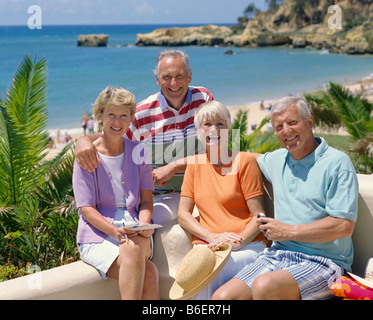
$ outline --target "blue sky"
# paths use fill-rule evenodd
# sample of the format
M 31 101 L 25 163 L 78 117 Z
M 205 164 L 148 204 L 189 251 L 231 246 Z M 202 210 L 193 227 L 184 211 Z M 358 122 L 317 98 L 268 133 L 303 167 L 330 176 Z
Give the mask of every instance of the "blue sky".
M 32 14 L 28 12 L 28 7 L 32 5 L 37 5 L 41 7 L 43 25 L 88 24 L 161 24 L 194 23 L 198 24 L 211 23 L 233 23 L 237 21 L 237 17 L 242 15 L 243 10 L 247 7 L 248 4 L 253 3 L 259 8 L 263 10 L 267 7 L 265 0 L 186 0 L 182 1 L 172 0 L 0 0 L 0 25 L 27 25 L 27 21 Z

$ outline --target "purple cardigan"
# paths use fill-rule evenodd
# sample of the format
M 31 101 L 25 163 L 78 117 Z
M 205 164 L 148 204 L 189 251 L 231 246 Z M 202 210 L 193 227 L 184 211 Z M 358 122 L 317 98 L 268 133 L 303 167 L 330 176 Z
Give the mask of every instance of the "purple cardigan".
M 102 216 L 112 223 L 114 219 L 116 211 L 116 204 L 112 178 L 109 170 L 103 162 L 99 163 L 96 169 L 92 174 L 81 168 L 75 160 L 73 174 L 73 187 L 76 205 L 78 208 L 79 219 L 77 235 L 77 243 L 101 243 L 108 235 L 97 229 L 84 219 L 80 206 L 95 206 Z M 120 174 L 122 183 L 123 190 L 126 199 L 127 209 L 134 217 L 138 218 L 140 200 L 140 190 L 153 190 L 154 188 L 152 177 L 152 171 L 146 148 L 141 144 L 124 138 L 124 156 Z

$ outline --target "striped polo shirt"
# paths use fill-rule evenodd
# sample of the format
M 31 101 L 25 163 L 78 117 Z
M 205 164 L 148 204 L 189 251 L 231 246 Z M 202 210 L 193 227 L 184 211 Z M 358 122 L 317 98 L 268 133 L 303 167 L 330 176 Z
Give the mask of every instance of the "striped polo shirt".
M 136 112 L 133 120 L 128 129 L 126 134 L 129 139 L 144 143 L 147 147 L 151 156 L 153 167 L 164 165 L 189 155 L 195 154 L 200 148 L 198 141 L 194 124 L 194 114 L 197 108 L 203 103 L 214 99 L 212 95 L 206 88 L 189 86 L 187 94 L 183 105 L 178 111 L 169 106 L 162 92 L 155 93 L 139 103 L 136 108 Z M 180 190 L 182 178 L 178 183 L 174 184 L 171 180 L 172 188 L 176 190 Z

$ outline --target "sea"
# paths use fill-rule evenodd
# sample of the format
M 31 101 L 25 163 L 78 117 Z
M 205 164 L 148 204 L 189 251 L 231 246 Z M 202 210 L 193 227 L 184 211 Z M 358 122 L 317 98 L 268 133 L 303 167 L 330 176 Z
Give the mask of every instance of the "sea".
M 147 33 L 159 28 L 175 27 L 170 25 L 70 25 L 68 26 L 44 26 L 40 29 L 30 29 L 26 26 L 0 26 L 0 94 L 4 95 L 7 89 L 11 85 L 13 74 L 25 55 L 38 59 L 46 58 L 48 69 L 48 120 L 47 127 L 52 133 L 59 129 L 63 133 L 67 131 L 71 134 L 82 132 L 81 121 L 83 114 L 90 112 L 97 95 L 108 85 L 120 86 L 134 93 L 138 102 L 159 90 L 153 73 L 157 54 L 165 48 L 157 47 L 137 47 L 135 44 L 138 33 Z M 311 90 L 323 88 L 327 82 L 332 81 L 344 84 L 356 81 L 373 73 L 373 55 L 354 55 L 332 54 L 325 50 L 281 48 L 237 48 L 188 46 L 180 48 L 188 53 L 193 72 L 191 85 L 207 87 L 216 99 L 229 107 L 248 104 L 253 102 L 276 99 L 286 95 L 300 95 Z M 104 33 L 109 35 L 108 47 L 77 47 L 78 34 Z M 233 50 L 233 55 L 224 54 L 229 49 Z M 193 25 L 178 25 L 184 27 Z

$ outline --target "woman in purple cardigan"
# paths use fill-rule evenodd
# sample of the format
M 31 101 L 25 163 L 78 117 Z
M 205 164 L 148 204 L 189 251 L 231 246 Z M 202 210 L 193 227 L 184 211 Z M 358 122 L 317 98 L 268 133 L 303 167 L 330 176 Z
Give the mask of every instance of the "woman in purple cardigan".
M 98 151 L 99 163 L 93 174 L 83 169 L 75 162 L 73 174 L 73 185 L 76 204 L 79 209 L 78 213 L 80 217 L 78 226 L 77 241 L 82 260 L 99 270 L 103 278 L 110 277 L 119 280 L 120 293 L 123 299 L 159 299 L 158 275 L 157 268 L 149 259 L 152 253 L 152 235 L 155 230 L 132 231 L 124 227 L 135 224 L 150 224 L 153 211 L 153 203 L 152 196 L 153 184 L 150 161 L 143 161 L 148 158 L 146 150 L 141 144 L 122 138 L 135 113 L 136 103 L 133 94 L 122 88 L 107 87 L 98 97 L 93 107 L 94 117 L 103 128 L 103 135 L 93 142 Z

